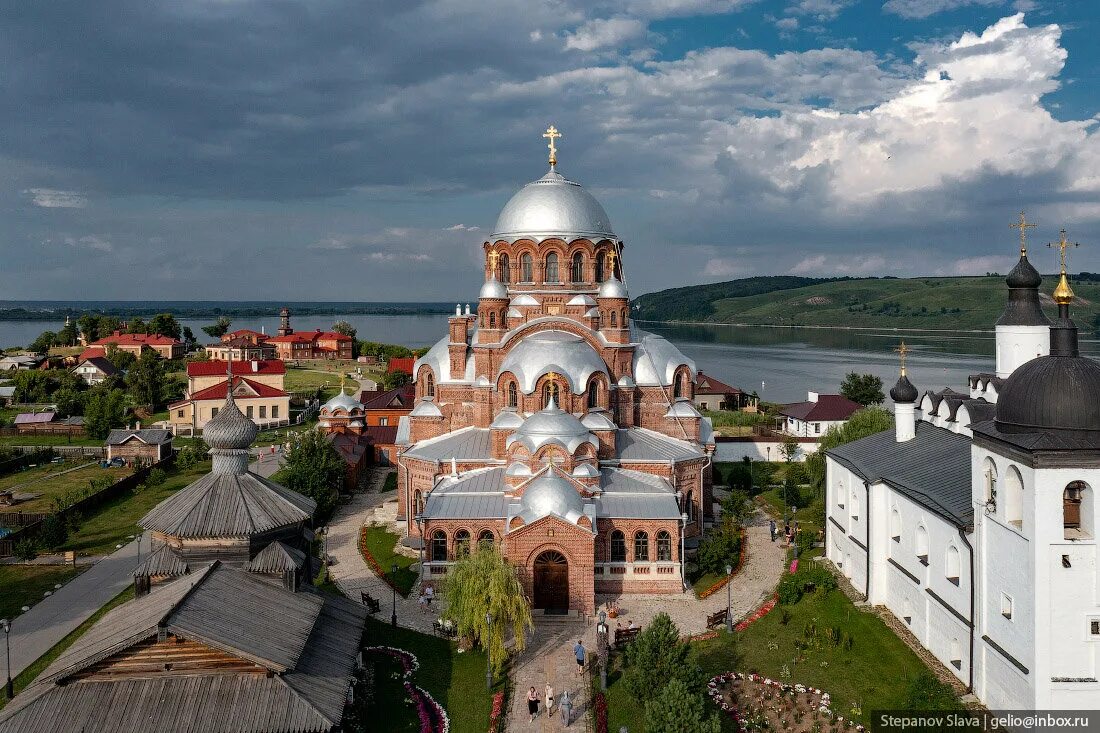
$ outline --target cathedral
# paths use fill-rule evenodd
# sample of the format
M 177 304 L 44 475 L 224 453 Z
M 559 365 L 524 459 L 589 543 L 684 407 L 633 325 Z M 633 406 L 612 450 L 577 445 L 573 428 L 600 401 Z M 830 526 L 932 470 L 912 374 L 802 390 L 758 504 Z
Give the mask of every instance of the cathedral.
M 411 543 L 423 547 L 422 581 L 445 580 L 449 565 L 475 542 L 496 543 L 516 569 L 536 610 L 593 614 L 596 594 L 683 592 L 683 551 L 688 538 L 697 538 L 712 512 L 711 459 L 714 449 L 712 426 L 692 405 L 695 364 L 663 338 L 637 328 L 632 322 L 622 254 L 624 247 L 601 204 L 590 193 L 558 172 L 555 141 L 561 135 L 552 127 L 547 130 L 550 171 L 518 191 L 504 207 L 489 238 L 483 243 L 484 279 L 475 313 L 457 306 L 446 334 L 413 366 L 417 401 L 398 429 L 398 516 Z
M 1007 305 L 996 325 L 996 373 L 971 375 L 967 391 L 919 392 L 903 372 L 890 394 L 895 406 L 896 428 L 830 450 L 827 455 L 826 556 L 872 604 L 886 608 L 989 709 L 1094 709 L 1100 696 L 1100 631 L 1094 486 L 1100 485 L 1100 364 L 1079 354 L 1077 329 L 1068 312 L 1074 296 L 1065 273 L 1065 231 L 1061 238 L 1061 274 L 1053 295 L 1058 317 L 1052 322 L 1042 310 L 1039 290 L 1042 278 L 1027 258 L 1025 233 L 1028 224 L 1022 216 L 1020 261 L 1007 277 Z

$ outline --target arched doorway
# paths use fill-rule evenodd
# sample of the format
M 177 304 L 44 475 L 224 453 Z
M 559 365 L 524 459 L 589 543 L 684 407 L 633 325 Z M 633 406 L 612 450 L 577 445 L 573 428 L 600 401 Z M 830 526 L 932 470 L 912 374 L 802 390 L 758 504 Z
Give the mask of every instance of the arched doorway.
M 534 607 L 543 609 L 545 613 L 567 613 L 569 606 L 568 564 L 564 555 L 554 550 L 547 550 L 538 555 L 534 563 Z

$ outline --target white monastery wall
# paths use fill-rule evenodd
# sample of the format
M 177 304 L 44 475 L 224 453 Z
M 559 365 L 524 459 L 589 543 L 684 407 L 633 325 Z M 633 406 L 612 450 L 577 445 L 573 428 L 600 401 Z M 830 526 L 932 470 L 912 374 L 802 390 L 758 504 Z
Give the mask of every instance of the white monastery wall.
M 742 461 L 746 456 L 754 461 L 780 461 L 784 460 L 782 452 L 783 442 L 778 440 L 769 441 L 745 440 L 727 441 L 718 439 L 714 456 L 715 462 L 733 462 Z M 800 443 L 800 449 L 795 459 L 798 462 L 803 462 L 808 454 L 816 452 L 818 448 L 818 443 Z

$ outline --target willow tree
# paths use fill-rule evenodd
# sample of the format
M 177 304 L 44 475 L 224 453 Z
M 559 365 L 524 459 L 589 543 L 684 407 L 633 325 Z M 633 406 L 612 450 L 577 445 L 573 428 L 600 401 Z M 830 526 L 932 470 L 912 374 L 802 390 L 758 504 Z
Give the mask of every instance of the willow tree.
M 516 651 L 522 651 L 525 646 L 526 631 L 533 626 L 529 603 L 514 567 L 509 564 L 495 545 L 488 543 L 480 543 L 473 551 L 460 556 L 449 570 L 446 583 L 447 614 L 455 624 L 458 635 L 473 639 L 487 653 L 490 664 L 496 673 L 500 672 L 507 657 L 506 632 L 510 627 L 514 636 Z

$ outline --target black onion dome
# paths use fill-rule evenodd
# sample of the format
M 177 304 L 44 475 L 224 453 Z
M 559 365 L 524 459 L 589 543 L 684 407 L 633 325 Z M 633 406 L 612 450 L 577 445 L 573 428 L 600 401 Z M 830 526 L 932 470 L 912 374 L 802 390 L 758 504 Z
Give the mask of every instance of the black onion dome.
M 919 395 L 918 391 L 905 374 L 902 374 L 894 386 L 889 393 L 892 400 L 896 403 L 915 403 Z
M 999 430 L 1006 433 L 1056 432 L 1077 434 L 1083 437 L 1100 437 L 1100 364 L 1086 357 L 1053 355 L 1033 359 L 1018 367 L 1005 382 L 998 395 L 995 419 Z
M 1027 258 L 1026 254 L 1022 254 L 1017 264 L 1005 279 L 1009 289 L 1006 306 L 995 325 L 1002 326 L 1049 326 L 1050 322 L 1040 304 L 1038 289 L 1042 282 L 1042 277 Z
M 1042 278 L 1040 274 L 1031 264 L 1027 258 L 1026 254 L 1020 256 L 1019 262 L 1007 276 L 1006 281 L 1009 288 L 1038 288 L 1042 282 Z

